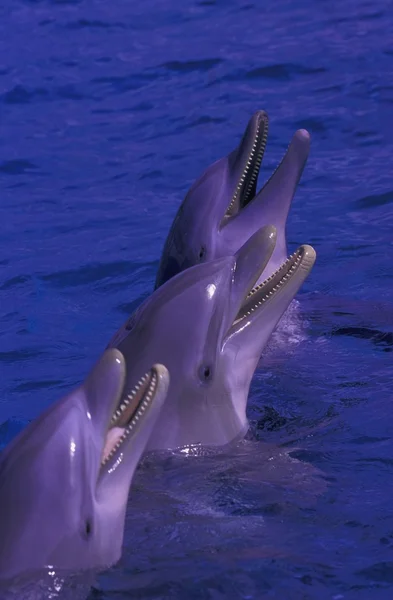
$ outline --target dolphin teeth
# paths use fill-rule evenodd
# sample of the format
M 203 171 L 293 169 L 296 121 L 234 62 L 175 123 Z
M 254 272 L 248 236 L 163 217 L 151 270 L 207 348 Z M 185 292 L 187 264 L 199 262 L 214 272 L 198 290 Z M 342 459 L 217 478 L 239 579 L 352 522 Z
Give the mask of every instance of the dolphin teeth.
M 260 284 L 252 289 L 247 295 L 247 299 L 250 298 L 258 291 L 273 279 L 278 274 L 280 270 L 282 270 L 296 257 L 297 251 L 290 255 L 289 257 L 276 271 Z M 290 268 L 277 285 L 273 290 L 278 289 L 282 284 L 286 280 L 290 277 L 293 271 L 297 268 L 298 264 L 301 259 L 301 255 L 298 255 L 295 262 Z
M 251 167 L 252 170 L 249 182 L 246 189 L 244 191 L 244 199 L 247 200 L 249 192 L 253 185 L 258 175 L 262 159 L 266 146 L 268 130 L 268 122 L 266 118 L 262 118 L 258 124 L 250 153 L 243 172 L 237 184 L 236 189 L 228 207 L 226 213 L 228 215 L 235 204 L 236 200 L 242 192 L 242 188 Z M 260 142 L 260 146 L 258 152 L 257 150 L 259 140 Z M 261 129 L 263 126 L 263 133 L 261 138 Z
M 153 400 L 158 381 L 158 377 L 155 370 L 150 370 L 145 376 L 140 379 L 138 383 L 122 402 L 119 408 L 117 409 L 112 417 L 109 428 L 115 427 L 122 415 L 129 406 L 131 401 L 135 398 L 142 385 L 147 382 L 150 376 L 150 380 L 147 388 L 143 394 L 141 399 L 129 423 L 123 428 L 124 432 L 107 456 L 101 461 L 101 466 L 105 466 L 113 457 L 117 453 L 119 449 L 132 432 Z
M 292 254 L 275 272 L 264 281 L 249 292 L 246 297 L 244 305 L 244 309 L 240 309 L 239 313 L 234 322 L 236 324 L 243 319 L 249 316 L 260 306 L 280 290 L 284 283 L 288 281 L 299 266 L 301 262 L 303 254 L 302 249 L 299 249 Z M 275 284 L 275 285 L 263 294 L 263 296 L 258 298 L 252 306 L 247 306 L 249 302 L 258 292 L 263 290 L 273 279 L 277 279 L 277 276 L 280 276 L 280 272 L 284 272 Z M 289 263 L 292 263 L 290 267 L 288 269 Z

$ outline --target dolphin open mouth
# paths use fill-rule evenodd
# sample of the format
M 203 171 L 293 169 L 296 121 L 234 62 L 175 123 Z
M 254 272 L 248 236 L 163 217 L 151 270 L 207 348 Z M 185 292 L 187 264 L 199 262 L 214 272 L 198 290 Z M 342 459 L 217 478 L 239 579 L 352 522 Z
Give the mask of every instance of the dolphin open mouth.
M 258 176 L 267 141 L 268 133 L 268 126 L 269 122 L 267 113 L 263 111 L 258 111 L 250 121 L 239 147 L 239 151 L 245 152 L 241 174 L 237 183 L 236 188 L 226 212 L 225 217 L 232 216 L 255 196 Z
M 151 370 L 144 375 L 133 389 L 127 396 L 123 398 L 119 406 L 113 415 L 108 428 L 101 460 L 101 466 L 105 465 L 117 455 L 122 445 L 131 434 L 148 408 L 154 400 L 158 386 L 158 372 L 154 365 Z
M 310 271 L 315 261 L 316 255 L 315 251 L 310 245 L 302 245 L 268 278 L 260 284 L 249 291 L 234 321 L 233 326 L 238 326 L 240 322 L 250 317 L 252 313 L 258 310 L 284 290 L 290 283 L 295 276 L 302 270 L 305 275 Z

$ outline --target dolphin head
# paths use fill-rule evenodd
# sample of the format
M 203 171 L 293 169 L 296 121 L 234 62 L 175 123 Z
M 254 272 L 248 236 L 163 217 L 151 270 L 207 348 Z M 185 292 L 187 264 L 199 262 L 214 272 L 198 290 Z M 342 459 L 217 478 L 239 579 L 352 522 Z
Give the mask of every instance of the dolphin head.
M 169 381 L 167 369 L 161 365 L 153 365 L 140 380 L 136 378 L 126 396 L 123 392 L 126 375 L 125 361 L 120 352 L 113 349 L 105 352 L 81 386 L 51 406 L 22 432 L 3 452 L 0 458 L 0 579 L 10 579 L 26 573 L 40 572 L 51 567 L 67 572 L 100 570 L 113 564 L 120 558 L 128 493 L 133 475 L 165 398 Z
M 155 362 L 164 362 L 172 376 L 167 401 L 148 444 L 149 449 L 173 448 L 195 444 L 224 445 L 243 433 L 247 429 L 246 406 L 250 383 L 261 353 L 277 323 L 310 271 L 315 259 L 315 251 L 309 246 L 302 246 L 270 277 L 258 287 L 253 288 L 272 255 L 276 240 L 276 229 L 271 226 L 266 226 L 255 233 L 251 237 L 234 256 L 225 257 L 192 267 L 178 274 L 156 290 L 136 311 L 112 339 L 109 346 L 117 346 L 126 358 L 129 374 L 134 376 L 133 369 L 144 370 L 146 365 Z
M 261 276 L 261 280 L 272 274 L 287 258 L 286 236 L 285 231 L 287 218 L 291 203 L 308 157 L 311 135 L 305 130 L 297 130 L 281 163 L 262 189 L 256 193 L 258 175 L 267 142 L 268 126 L 268 117 L 265 111 L 257 111 L 250 120 L 240 143 L 236 149 L 210 166 L 193 185 L 187 194 L 175 218 L 165 243 L 156 279 L 156 288 L 179 272 L 199 263 L 234 254 L 261 226 L 272 224 L 278 229 L 275 249 Z

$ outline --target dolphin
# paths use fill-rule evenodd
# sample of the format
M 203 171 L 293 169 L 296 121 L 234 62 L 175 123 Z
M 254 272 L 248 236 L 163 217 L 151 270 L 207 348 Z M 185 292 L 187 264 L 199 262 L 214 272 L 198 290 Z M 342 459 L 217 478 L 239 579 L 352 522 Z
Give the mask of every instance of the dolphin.
M 0 583 L 8 589 L 20 578 L 30 577 L 38 581 L 47 574 L 66 573 L 97 572 L 116 563 L 121 555 L 127 501 L 132 478 L 165 399 L 169 383 L 168 370 L 162 365 L 149 366 L 142 378 L 134 372 L 131 378 L 126 374 L 125 359 L 118 350 L 112 349 L 105 352 L 82 384 L 65 397 L 53 404 L 15 438 L 5 449 L 0 456 Z M 125 378 L 129 384 L 125 391 Z
M 137 308 L 109 342 L 108 347 L 117 347 L 126 359 L 128 376 L 134 380 L 134 370 L 145 372 L 147 365 L 157 362 L 164 362 L 172 376 L 166 405 L 147 445 L 148 450 L 185 448 L 195 445 L 222 446 L 243 435 L 247 429 L 246 407 L 250 383 L 262 351 L 280 318 L 310 272 L 316 257 L 314 249 L 307 245 L 301 246 L 268 278 L 261 284 L 254 286 L 270 259 L 275 247 L 277 236 L 275 226 L 265 226 L 253 234 L 233 256 L 227 256 L 197 265 L 180 272 L 157 289 Z
M 260 281 L 270 276 L 287 259 L 287 249 L 285 229 L 289 209 L 309 154 L 310 136 L 306 130 L 300 129 L 295 133 L 286 153 L 276 170 L 260 191 L 256 194 L 257 178 L 266 146 L 268 131 L 268 114 L 261 110 L 255 113 L 250 120 L 238 147 L 229 154 L 209 166 L 188 192 L 176 215 L 163 248 L 155 283 L 155 289 L 180 271 L 200 263 L 226 256 L 232 256 L 260 227 L 271 224 L 277 228 L 277 239 L 275 249 L 261 276 Z

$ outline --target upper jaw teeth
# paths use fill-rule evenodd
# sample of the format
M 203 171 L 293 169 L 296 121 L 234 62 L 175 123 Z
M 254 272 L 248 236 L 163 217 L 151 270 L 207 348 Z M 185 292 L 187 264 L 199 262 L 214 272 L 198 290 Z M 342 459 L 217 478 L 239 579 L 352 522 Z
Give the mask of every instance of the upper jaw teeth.
M 296 251 L 268 278 L 250 291 L 246 297 L 246 302 L 252 298 L 258 291 L 267 286 L 269 282 L 276 278 L 280 271 L 286 270 L 285 274 L 278 281 L 275 286 L 269 289 L 262 297 L 245 311 L 240 310 L 239 314 L 234 323 L 236 323 L 248 316 L 278 291 L 282 286 L 292 275 L 297 268 L 302 258 L 302 252 Z M 287 271 L 288 264 L 292 262 L 291 266 Z
M 291 275 L 296 268 L 301 259 L 301 253 L 298 251 L 296 251 L 271 275 L 265 280 L 260 284 L 252 289 L 247 295 L 246 299 L 250 298 L 259 290 L 267 285 L 271 281 L 275 278 L 280 271 L 285 270 L 289 263 L 294 262 L 284 276 L 280 279 L 276 286 L 272 288 L 268 295 L 270 295 L 280 287 Z
M 141 378 L 137 384 L 129 394 L 125 397 L 120 405 L 113 415 L 110 424 L 110 426 L 116 425 L 115 424 L 124 412 L 139 390 L 141 386 L 145 383 L 149 376 L 148 372 Z
M 123 400 L 121 404 L 112 417 L 109 428 L 108 433 L 113 429 L 118 429 L 117 441 L 108 453 L 101 461 L 101 466 L 103 466 L 111 460 L 125 440 L 131 433 L 153 400 L 157 382 L 157 376 L 154 370 L 140 379 L 138 383 L 128 395 Z M 132 401 L 140 389 L 147 381 L 150 376 L 150 380 L 148 387 L 130 421 L 127 425 L 122 427 L 117 425 L 119 419 Z
M 268 123 L 266 118 L 261 118 L 258 123 L 252 147 L 242 174 L 239 180 L 234 194 L 228 207 L 227 212 L 230 211 L 239 197 L 243 189 L 244 199 L 247 199 L 249 192 L 258 176 L 260 164 L 261 162 L 266 144 L 267 136 L 267 129 Z M 252 167 L 252 172 L 250 180 L 245 191 L 243 188 L 248 172 Z M 263 134 L 261 136 L 261 130 L 263 126 L 264 128 Z M 258 142 L 261 142 L 258 150 Z

